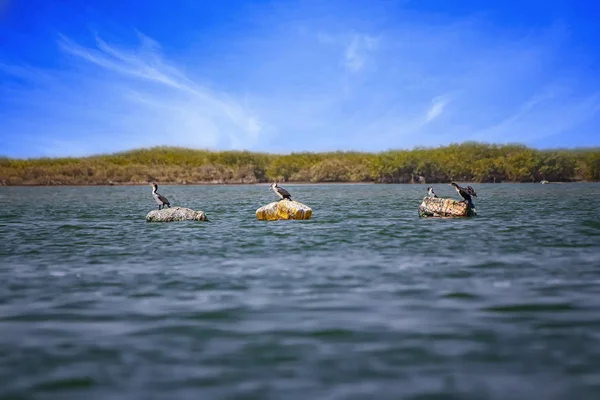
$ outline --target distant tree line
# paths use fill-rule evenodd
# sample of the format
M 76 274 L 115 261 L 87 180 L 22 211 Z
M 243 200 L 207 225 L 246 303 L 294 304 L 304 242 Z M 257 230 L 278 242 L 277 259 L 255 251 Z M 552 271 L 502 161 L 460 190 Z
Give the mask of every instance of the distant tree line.
M 386 183 L 435 183 L 455 181 L 464 182 L 486 182 L 595 181 L 600 181 L 600 148 L 568 150 L 538 150 L 520 145 L 501 145 L 468 142 L 435 148 L 416 148 L 412 150 L 392 150 L 379 153 L 341 152 L 318 153 L 302 152 L 283 155 L 237 151 L 225 151 L 217 152 L 169 147 L 157 147 L 113 154 L 78 158 L 50 158 L 22 159 L 0 158 L 0 185 L 83 185 L 106 184 L 141 184 L 151 182 L 182 184 L 211 183 L 254 183 L 275 181 L 284 182 L 363 182 Z

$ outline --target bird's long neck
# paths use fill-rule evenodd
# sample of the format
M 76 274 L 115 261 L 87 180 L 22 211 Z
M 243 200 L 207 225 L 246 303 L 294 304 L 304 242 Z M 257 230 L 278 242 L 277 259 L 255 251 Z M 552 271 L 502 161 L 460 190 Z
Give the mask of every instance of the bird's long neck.
M 156 194 L 157 190 L 157 187 L 153 187 L 153 189 L 152 193 L 155 194 Z

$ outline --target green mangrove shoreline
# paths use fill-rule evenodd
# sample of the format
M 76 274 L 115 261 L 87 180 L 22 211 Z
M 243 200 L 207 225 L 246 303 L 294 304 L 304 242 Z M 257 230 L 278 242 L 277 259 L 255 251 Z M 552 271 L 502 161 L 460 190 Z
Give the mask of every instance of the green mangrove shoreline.
M 119 183 L 71 184 L 21 184 L 9 185 L 0 183 L 0 187 L 51 187 L 55 186 L 68 187 L 108 187 L 112 186 L 123 187 L 140 187 L 150 185 L 151 181 L 146 183 Z M 425 182 L 421 183 L 416 182 L 398 183 L 359 182 L 286 182 L 286 184 L 291 186 L 298 185 L 376 185 L 384 184 L 397 185 L 425 185 L 429 183 Z M 268 186 L 270 182 L 242 183 L 213 183 L 209 182 L 189 183 L 176 183 L 164 182 L 160 186 Z M 572 181 L 565 181 L 547 182 L 553 184 L 582 183 L 599 183 L 600 180 L 591 181 L 581 180 L 574 180 Z M 504 183 L 511 184 L 539 184 L 539 182 L 519 182 L 504 181 L 490 184 L 500 184 Z M 491 182 L 457 181 L 461 184 L 468 184 L 489 183 Z M 451 182 L 437 182 L 435 184 L 448 184 Z
M 543 180 L 558 182 L 600 181 L 600 148 L 557 150 L 539 150 L 516 144 L 506 145 L 467 142 L 434 148 L 417 148 L 410 150 L 393 150 L 377 153 L 345 152 L 273 154 L 243 151 L 214 151 L 169 147 L 159 147 L 86 157 L 18 159 L 0 158 L 0 186 L 70 186 L 143 185 L 154 182 L 164 185 L 224 185 L 257 184 L 275 181 L 295 184 L 390 183 L 448 183 L 452 181 L 479 183 L 524 182 L 539 182 Z

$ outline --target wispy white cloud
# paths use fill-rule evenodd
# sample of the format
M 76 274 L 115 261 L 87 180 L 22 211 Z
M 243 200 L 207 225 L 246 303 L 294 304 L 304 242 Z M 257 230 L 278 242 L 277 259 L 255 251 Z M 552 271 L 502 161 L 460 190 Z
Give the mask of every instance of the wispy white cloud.
M 432 103 L 426 115 L 426 121 L 429 122 L 435 119 L 441 115 L 449 101 L 446 97 L 437 97 L 431 100 L 431 104 Z
M 259 140 L 263 128 L 259 116 L 241 99 L 202 86 L 164 58 L 156 41 L 139 33 L 140 46 L 125 49 L 117 48 L 96 36 L 94 47 L 83 46 L 64 36 L 59 37 L 58 44 L 63 54 L 70 56 L 70 68 L 63 70 L 42 70 L 29 67 L 4 66 L 4 71 L 30 84 L 12 88 L 12 103 L 24 108 L 27 112 L 9 117 L 10 125 L 23 128 L 31 134 L 39 134 L 43 128 L 45 133 L 38 143 L 40 153 L 51 155 L 65 148 L 61 143 L 72 143 L 71 149 L 77 149 L 79 153 L 88 153 L 106 149 L 112 151 L 116 142 L 132 147 L 159 145 L 175 145 L 208 148 L 226 148 L 241 149 L 252 148 Z
M 472 135 L 472 139 L 499 142 L 515 141 L 520 142 L 531 142 L 543 140 L 569 131 L 575 126 L 591 119 L 600 112 L 600 93 L 591 94 L 567 103 L 556 97 L 546 92 L 542 92 L 519 105 L 516 109 L 497 121 L 493 121 L 487 126 Z M 569 140 L 564 140 L 568 144 Z
M 179 99 L 172 97 L 162 97 L 164 93 L 152 94 L 129 89 L 135 96 L 127 96 L 139 103 L 173 112 L 177 110 L 176 115 L 189 127 L 178 134 L 182 135 L 191 134 L 201 135 L 201 132 L 193 132 L 197 121 L 210 120 L 217 131 L 223 123 L 233 126 L 221 126 L 220 134 L 228 136 L 232 147 L 247 146 L 253 144 L 261 130 L 258 117 L 225 94 L 212 91 L 199 85 L 175 67 L 165 62 L 161 56 L 159 43 L 140 33 L 141 46 L 137 52 L 124 52 L 114 47 L 97 37 L 98 51 L 80 46 L 63 37 L 59 43 L 63 50 L 107 70 L 174 89 L 182 95 L 189 96 Z M 190 101 L 187 107 L 182 103 Z
M 344 55 L 344 64 L 348 70 L 356 72 L 361 70 L 364 66 L 368 56 L 372 52 L 376 49 L 379 41 L 377 38 L 363 34 L 353 34 L 350 39 L 345 48 Z

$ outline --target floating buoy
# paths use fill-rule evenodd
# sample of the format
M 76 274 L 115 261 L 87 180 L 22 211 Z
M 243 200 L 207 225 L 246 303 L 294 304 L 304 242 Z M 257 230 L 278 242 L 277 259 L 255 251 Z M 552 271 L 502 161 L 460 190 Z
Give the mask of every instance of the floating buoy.
M 256 210 L 256 215 L 258 220 L 265 220 L 269 221 L 276 220 L 307 220 L 311 218 L 312 214 L 312 209 L 309 207 L 299 202 L 286 199 L 268 204 Z
M 425 197 L 418 209 L 419 215 L 421 217 L 467 217 L 476 215 L 475 209 L 464 202 L 448 198 L 437 198 Z
M 185 221 L 208 221 L 208 219 L 203 211 L 196 211 L 188 208 L 178 207 L 172 207 L 170 208 L 164 208 L 160 210 L 154 210 L 148 213 L 146 217 L 146 222 L 162 222 Z

